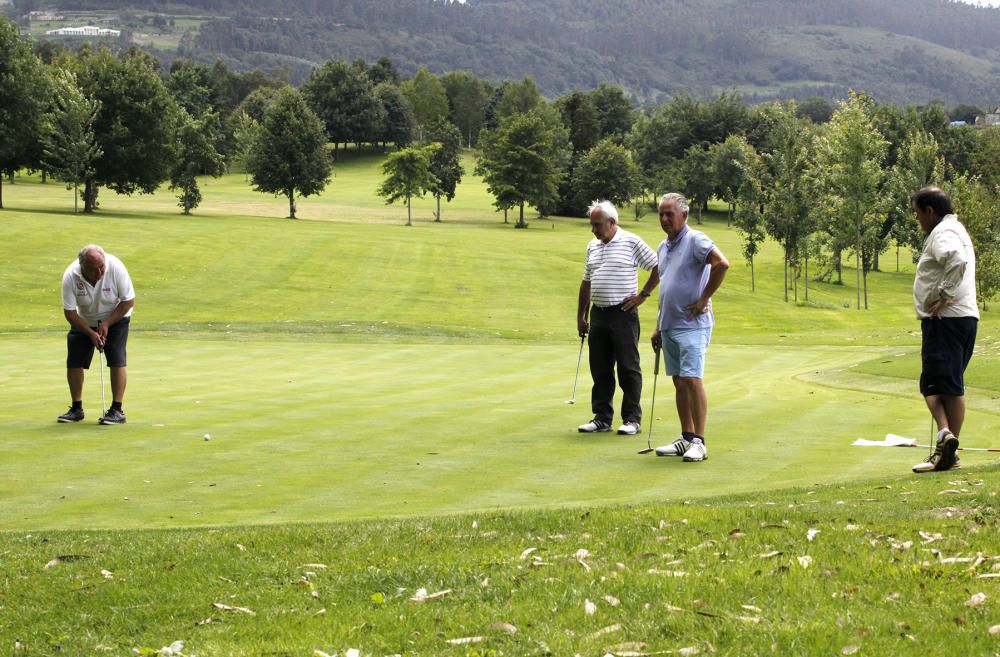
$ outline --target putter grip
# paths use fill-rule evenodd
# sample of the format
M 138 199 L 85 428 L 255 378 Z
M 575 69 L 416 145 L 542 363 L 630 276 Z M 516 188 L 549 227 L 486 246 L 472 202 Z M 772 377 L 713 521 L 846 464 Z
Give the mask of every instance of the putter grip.
M 660 360 L 659 356 L 660 350 L 658 349 L 654 349 L 655 362 L 654 369 L 654 376 L 658 376 L 660 368 Z

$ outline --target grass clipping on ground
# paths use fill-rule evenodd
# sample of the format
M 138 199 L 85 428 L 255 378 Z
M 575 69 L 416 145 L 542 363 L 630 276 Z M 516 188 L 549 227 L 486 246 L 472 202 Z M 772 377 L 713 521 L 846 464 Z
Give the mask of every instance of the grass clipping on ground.
M 544 655 L 995 654 L 1000 648 L 1000 537 L 997 502 L 1000 467 L 989 467 L 867 483 L 656 505 L 315 525 L 159 531 L 1 533 L 0 544 L 5 581 L 0 597 L 0 634 L 15 654 L 280 655 Z

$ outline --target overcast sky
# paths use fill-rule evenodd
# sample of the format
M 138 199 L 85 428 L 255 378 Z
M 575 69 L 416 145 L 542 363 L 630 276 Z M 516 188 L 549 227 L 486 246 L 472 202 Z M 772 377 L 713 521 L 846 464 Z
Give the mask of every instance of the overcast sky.
M 994 7 L 1000 6 L 1000 0 L 960 0 L 961 2 L 965 2 L 969 4 L 973 4 Z

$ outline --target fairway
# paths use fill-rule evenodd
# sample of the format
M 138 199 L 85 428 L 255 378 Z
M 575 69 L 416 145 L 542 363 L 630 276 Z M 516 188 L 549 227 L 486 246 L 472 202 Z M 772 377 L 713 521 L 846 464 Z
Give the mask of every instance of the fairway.
M 65 189 L 27 177 L 4 187 L 1 233 L 10 253 L 0 331 L 0 432 L 0 518 L 5 529 L 170 527 L 263 524 L 665 501 L 897 476 L 923 457 L 923 450 L 849 447 L 856 438 L 879 439 L 889 432 L 928 440 L 928 415 L 916 391 L 919 342 L 909 296 L 913 267 L 869 275 L 870 311 L 854 311 L 853 269 L 842 286 L 811 283 L 809 304 L 783 302 L 781 261 L 772 243 L 757 264 L 757 291 L 752 293 L 737 234 L 715 213 L 704 227 L 734 264 L 716 302 L 717 327 L 707 361 L 710 459 L 700 465 L 640 454 L 651 424 L 653 302 L 642 307 L 645 420 L 641 437 L 578 434 L 575 427 L 590 418 L 586 355 L 575 406 L 567 406 L 576 365 L 575 306 L 588 230 L 583 218 L 532 219 L 526 232 L 504 226 L 477 182 L 464 182 L 441 224 L 431 222 L 429 198 L 414 204 L 415 227 L 404 228 L 405 207 L 379 205 L 366 190 L 378 183 L 373 157 L 345 163 L 324 195 L 300 203 L 301 222 L 280 219 L 284 202 L 250 192 L 239 173 L 205 183 L 205 205 L 192 217 L 179 216 L 168 193 L 130 199 L 103 190 L 97 216 L 73 215 Z M 137 300 L 129 351 L 128 425 L 97 427 L 101 392 L 97 369 L 90 370 L 85 389 L 86 422 L 59 426 L 53 420 L 67 405 L 63 322 L 58 295 L 59 277 L 80 246 L 93 240 L 124 260 L 136 282 Z M 987 446 L 1000 427 L 995 319 L 987 311 L 980 327 L 980 347 L 971 369 L 966 445 Z M 670 442 L 677 434 L 671 381 L 660 378 L 652 432 L 654 445 Z M 655 246 L 663 237 L 654 216 L 621 222 Z M 991 462 L 985 455 L 964 455 L 965 467 Z

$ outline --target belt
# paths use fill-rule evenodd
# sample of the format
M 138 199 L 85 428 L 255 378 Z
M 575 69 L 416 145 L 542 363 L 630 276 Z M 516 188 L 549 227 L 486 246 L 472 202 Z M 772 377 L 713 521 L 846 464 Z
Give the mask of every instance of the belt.
M 618 310 L 622 310 L 623 304 L 624 302 L 618 304 L 607 306 L 602 306 L 594 304 L 593 307 L 594 309 L 603 311 Z

